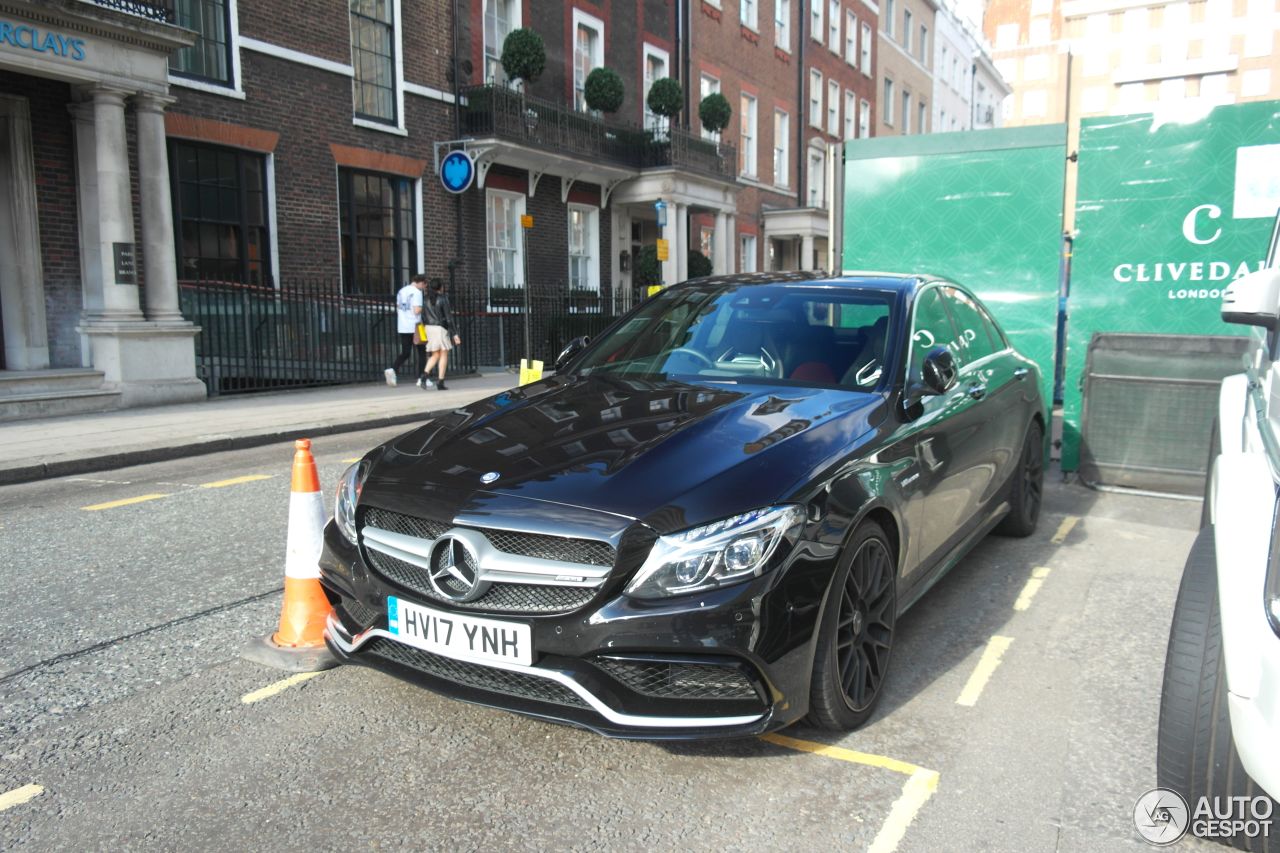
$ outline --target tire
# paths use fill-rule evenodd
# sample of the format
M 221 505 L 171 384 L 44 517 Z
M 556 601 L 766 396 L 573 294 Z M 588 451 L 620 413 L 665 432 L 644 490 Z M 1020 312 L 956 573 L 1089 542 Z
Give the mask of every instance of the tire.
M 1036 531 L 1042 501 L 1044 473 L 1043 429 L 1038 422 L 1032 421 L 1027 430 L 1017 468 L 1011 476 L 1008 487 L 1010 512 L 994 530 L 997 534 L 1014 537 L 1027 537 Z
M 1166 657 L 1160 707 L 1157 752 L 1157 785 L 1181 794 L 1193 816 L 1201 797 L 1266 796 L 1265 792 L 1248 777 L 1241 764 L 1231 733 L 1221 631 L 1213 529 L 1203 528 L 1194 543 L 1186 563 L 1175 606 Z M 1280 853 L 1280 805 L 1273 804 L 1270 837 L 1218 839 L 1239 849 L 1269 853 Z
M 1202 529 L 1212 524 L 1211 495 L 1212 476 L 1215 463 L 1220 451 L 1219 447 L 1220 443 L 1219 422 L 1215 416 L 1211 430 L 1208 458 L 1206 464 L 1205 484 L 1203 494 L 1202 511 L 1200 523 Z
M 860 526 L 842 553 L 820 620 L 816 653 L 810 688 L 809 725 L 833 731 L 848 731 L 858 728 L 870 719 L 880 698 L 889 668 L 896 620 L 896 559 L 888 538 L 878 524 L 869 520 Z

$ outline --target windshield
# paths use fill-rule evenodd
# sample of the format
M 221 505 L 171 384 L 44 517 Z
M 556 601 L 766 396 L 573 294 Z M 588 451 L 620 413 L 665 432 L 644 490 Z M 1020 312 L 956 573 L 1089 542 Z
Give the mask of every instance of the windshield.
M 656 375 L 729 379 L 762 379 L 844 387 L 866 391 L 876 387 L 882 377 L 893 296 L 891 292 L 836 286 L 798 286 L 794 284 L 706 284 L 666 290 L 642 305 L 634 315 L 595 342 L 575 369 L 582 374 Z

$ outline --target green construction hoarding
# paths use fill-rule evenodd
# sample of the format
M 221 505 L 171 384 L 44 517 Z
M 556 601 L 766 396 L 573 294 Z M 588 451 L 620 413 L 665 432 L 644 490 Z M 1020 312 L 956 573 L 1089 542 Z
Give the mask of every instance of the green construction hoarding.
M 845 144 L 842 268 L 846 271 L 875 270 L 937 274 L 972 289 L 991 309 L 1017 349 L 1040 364 L 1043 399 L 1052 400 L 1060 276 L 1066 125 L 1056 125 L 904 137 L 870 138 Z
M 1082 415 L 1087 406 L 1082 386 L 1088 351 L 1095 334 L 1115 332 L 1161 335 L 1233 335 L 1243 331 L 1220 320 L 1222 289 L 1234 279 L 1261 266 L 1280 199 L 1280 103 L 1272 101 L 1225 106 L 1178 121 L 1148 114 L 1083 120 L 1081 124 L 1067 328 L 1062 469 L 1076 471 L 1081 459 Z M 1207 453 L 1207 419 L 1203 437 Z M 1212 419 L 1211 411 L 1196 416 Z

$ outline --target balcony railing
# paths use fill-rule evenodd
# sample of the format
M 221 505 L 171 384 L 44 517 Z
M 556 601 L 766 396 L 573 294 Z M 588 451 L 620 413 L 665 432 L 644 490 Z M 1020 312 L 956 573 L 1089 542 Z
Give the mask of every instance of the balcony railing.
M 94 4 L 132 14 L 146 19 L 164 23 L 175 23 L 175 14 L 173 0 L 91 0 Z
M 667 166 L 688 169 L 719 178 L 732 179 L 735 173 L 736 151 L 732 146 L 718 145 L 682 129 L 652 131 L 633 125 L 609 122 L 558 103 L 524 95 L 505 86 L 484 85 L 465 89 L 464 131 L 475 136 L 491 136 L 545 150 L 633 169 Z

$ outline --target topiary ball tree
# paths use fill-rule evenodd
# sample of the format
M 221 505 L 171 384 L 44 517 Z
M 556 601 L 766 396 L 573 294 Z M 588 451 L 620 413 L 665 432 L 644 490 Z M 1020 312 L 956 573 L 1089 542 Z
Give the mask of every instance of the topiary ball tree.
M 624 84 L 618 73 L 607 67 L 593 69 L 588 75 L 584 84 L 584 98 L 589 109 L 605 113 L 614 113 L 621 107 L 624 97 Z
M 713 271 L 713 262 L 698 250 L 690 250 L 688 258 L 688 278 L 695 278 L 712 275 Z
M 721 93 L 712 93 L 703 98 L 699 106 L 699 117 L 704 129 L 713 133 L 721 133 L 728 125 L 732 115 L 732 109 L 727 99 Z
M 544 70 L 546 63 L 546 53 L 542 38 L 530 28 L 519 28 L 510 32 L 504 41 L 500 61 L 504 71 L 509 79 L 531 83 L 535 82 Z
M 648 107 L 653 113 L 670 119 L 679 113 L 682 108 L 683 93 L 680 83 L 670 77 L 659 79 L 652 84 L 646 102 Z
M 645 245 L 639 252 L 635 260 L 633 278 L 634 286 L 644 288 L 661 283 L 661 262 L 658 261 L 656 245 Z

